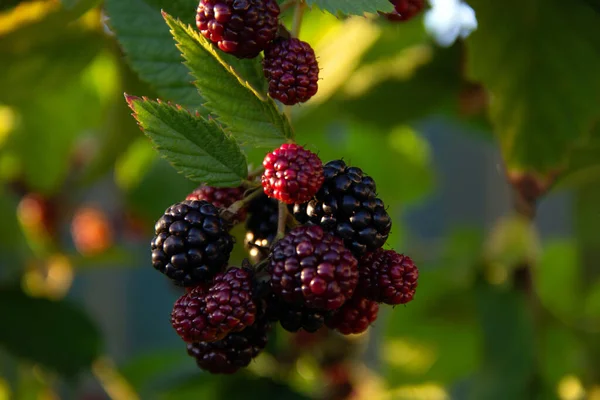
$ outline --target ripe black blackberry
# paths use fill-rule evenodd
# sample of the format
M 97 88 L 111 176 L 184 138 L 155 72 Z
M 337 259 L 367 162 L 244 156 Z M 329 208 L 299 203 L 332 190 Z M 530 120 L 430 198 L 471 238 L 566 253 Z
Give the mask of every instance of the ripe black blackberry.
M 342 306 L 345 301 L 351 297 L 356 286 L 358 277 L 357 261 L 351 252 L 344 247 L 342 240 L 327 232 L 318 226 L 301 226 L 291 230 L 284 238 L 275 243 L 272 249 L 268 270 L 271 276 L 271 286 L 273 293 L 289 303 L 314 309 L 333 310 Z
M 214 187 L 205 185 L 201 185 L 186 197 L 186 200 L 203 200 L 208 202 L 221 209 L 226 209 L 236 202 L 243 199 L 245 189 L 242 187 L 227 188 L 229 187 Z M 244 221 L 246 217 L 246 208 L 241 208 L 233 217 L 233 222 L 235 223 Z
M 375 321 L 378 314 L 379 306 L 377 302 L 368 299 L 359 294 L 356 294 L 330 317 L 326 319 L 326 324 L 329 328 L 334 329 L 345 335 L 362 333 L 367 330 L 371 323 Z
M 326 318 L 331 314 L 323 310 L 310 309 L 302 305 L 294 305 L 281 300 L 278 296 L 271 294 L 267 299 L 267 310 L 268 318 L 273 322 L 279 322 L 284 329 L 290 332 L 297 332 L 302 329 L 307 332 L 313 333 L 319 330 L 324 325 Z
M 278 202 L 274 199 L 269 198 L 265 194 L 261 194 L 260 196 L 252 200 L 248 207 L 248 211 L 249 215 L 246 221 L 246 229 L 245 244 L 250 254 L 251 262 L 258 263 L 267 257 L 269 252 L 269 248 L 276 235 L 278 226 Z
M 214 374 L 230 374 L 234 373 L 240 369 L 248 366 L 252 360 L 266 347 L 268 340 L 268 333 L 270 325 L 265 313 L 264 306 L 260 308 L 259 313 L 254 324 L 237 333 L 231 333 L 221 340 L 214 342 L 204 342 L 188 343 L 187 348 L 188 354 L 196 359 L 197 365 L 202 369 Z
M 278 38 L 266 49 L 263 64 L 264 76 L 269 80 L 269 95 L 286 105 L 292 105 L 307 101 L 318 92 L 319 67 L 314 51 L 311 46 L 307 43 L 295 38 Z
M 219 215 L 219 209 L 206 201 L 187 200 L 169 207 L 155 225 L 155 236 L 151 242 L 152 262 L 154 268 L 165 274 L 178 285 L 188 287 L 195 286 L 207 282 L 217 273 L 223 270 L 226 266 L 233 248 L 234 240 L 228 232 L 228 224 Z
M 256 304 L 253 298 L 253 275 L 251 270 L 240 268 L 231 268 L 227 272 L 216 275 L 213 283 L 210 287 L 198 286 L 178 299 L 174 306 L 171 316 L 171 322 L 174 328 L 181 338 L 188 343 L 204 341 L 211 342 L 223 339 L 229 333 L 241 331 L 255 322 L 257 310 Z
M 404 304 L 409 302 L 413 299 L 418 282 L 418 270 L 411 258 L 391 250 L 379 249 L 376 251 L 365 255 L 360 261 L 359 275 L 360 274 L 359 284 L 356 290 L 357 293 L 377 302 L 393 305 Z
M 392 225 L 392 221 L 385 208 L 383 201 L 376 196 L 376 182 L 359 168 L 347 166 L 343 160 L 337 160 L 327 163 L 324 167 L 324 173 L 325 179 L 319 191 L 313 199 L 306 203 L 293 205 L 293 215 L 302 224 L 310 223 L 315 224 L 343 239 L 345 245 L 357 257 L 381 247 L 387 239 Z
M 239 58 L 255 58 L 276 37 L 280 10 L 276 0 L 201 0 L 198 7 L 196 17 L 196 24 L 203 36 L 217 44 L 222 51 L 232 54 Z

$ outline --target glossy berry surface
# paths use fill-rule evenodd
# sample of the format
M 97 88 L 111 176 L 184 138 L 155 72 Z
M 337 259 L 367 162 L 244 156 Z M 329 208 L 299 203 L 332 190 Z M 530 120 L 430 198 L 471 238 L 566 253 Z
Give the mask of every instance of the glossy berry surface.
M 392 21 L 406 21 L 411 19 L 417 15 L 422 12 L 425 6 L 425 0 L 389 0 L 394 6 L 394 12 L 385 14 L 388 19 Z
M 336 330 L 345 335 L 362 333 L 367 330 L 370 325 L 376 320 L 379 308 L 379 304 L 360 295 L 355 295 L 330 317 L 325 321 L 328 327 Z
M 274 198 L 287 204 L 302 203 L 307 201 L 315 195 L 321 186 L 324 180 L 322 163 L 317 155 L 296 144 L 292 144 L 286 143 L 266 155 L 263 161 L 263 165 L 265 169 L 261 179 L 264 192 L 269 197 Z
M 209 287 L 199 286 L 184 295 L 176 302 L 171 315 L 171 322 L 174 328 L 181 338 L 188 343 L 204 341 L 209 342 L 220 340 L 230 333 L 240 331 L 253 324 L 255 320 L 257 311 L 252 292 L 252 272 L 245 269 L 231 268 L 227 272 L 219 274 L 215 277 L 213 284 Z
M 250 254 L 250 260 L 254 263 L 258 263 L 267 257 L 269 252 L 269 248 L 276 235 L 278 226 L 278 204 L 277 200 L 269 198 L 263 194 L 252 200 L 248 207 L 248 211 L 249 215 L 246 221 L 246 225 L 245 245 Z
M 319 66 L 314 51 L 309 44 L 294 38 L 289 39 L 279 38 L 272 43 L 265 51 L 263 66 L 264 74 L 269 83 L 269 95 L 287 106 L 307 101 L 318 92 Z
M 344 246 L 342 240 L 324 231 L 320 226 L 302 226 L 293 229 L 282 239 L 274 244 L 268 268 L 271 275 L 271 285 L 273 293 L 289 303 L 315 309 L 332 310 L 339 308 L 351 297 L 358 282 L 357 260 Z
M 323 310 L 311 309 L 301 305 L 297 305 L 288 303 L 280 299 L 276 295 L 271 295 L 267 301 L 267 312 L 269 319 L 273 322 L 279 322 L 283 329 L 290 332 L 296 332 L 303 330 L 310 333 L 314 333 L 324 326 L 326 317 L 331 313 Z
M 388 237 L 392 225 L 392 221 L 385 208 L 383 201 L 377 197 L 375 180 L 362 172 L 361 168 L 347 166 L 343 160 L 338 160 L 327 163 L 324 167 L 324 182 L 314 198 L 303 204 L 296 204 L 293 209 L 294 217 L 302 224 L 310 223 L 315 224 L 343 239 L 346 247 L 359 257 L 369 251 L 373 251 L 383 246 Z
M 204 342 L 188 343 L 187 348 L 188 354 L 196 359 L 196 363 L 201 369 L 214 374 L 231 374 L 236 372 L 240 369 L 248 366 L 252 360 L 266 347 L 268 340 L 268 332 L 270 328 L 269 323 L 263 312 L 259 314 L 254 324 L 237 333 L 231 333 L 221 340 L 214 342 Z
M 152 258 L 152 263 L 155 268 L 173 280 L 177 285 L 189 287 L 208 282 L 215 274 L 223 270 L 227 264 L 235 240 L 228 232 L 229 225 L 219 215 L 219 209 L 206 201 L 187 200 L 169 207 L 155 225 L 155 235 L 151 242 Z
M 196 200 L 198 201 L 203 200 L 208 202 L 220 209 L 225 209 L 229 207 L 235 202 L 243 199 L 245 190 L 241 187 L 229 188 L 213 187 L 211 186 L 201 185 L 186 197 L 186 200 Z M 235 222 L 240 222 L 245 220 L 246 216 L 246 209 L 243 208 L 238 211 L 234 217 Z
M 384 250 L 380 249 L 372 253 L 367 254 L 360 260 L 359 267 L 360 274 L 359 285 L 357 292 L 366 297 L 377 302 L 393 305 L 408 303 L 413 299 L 418 282 L 419 273 L 417 268 L 411 259 L 407 256 L 399 254 L 392 250 Z
M 276 37 L 280 10 L 276 0 L 201 0 L 198 7 L 196 17 L 196 24 L 203 36 L 217 44 L 222 51 L 232 54 L 239 58 L 255 58 Z

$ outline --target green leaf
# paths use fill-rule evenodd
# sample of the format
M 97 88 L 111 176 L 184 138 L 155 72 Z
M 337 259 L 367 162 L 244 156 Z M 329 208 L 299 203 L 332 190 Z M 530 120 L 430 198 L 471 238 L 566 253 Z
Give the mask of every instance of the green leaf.
M 220 121 L 224 124 L 237 140 L 243 143 L 249 143 L 262 147 L 275 147 L 293 136 L 292 130 L 285 116 L 280 113 L 273 101 L 247 82 L 236 69 L 227 63 L 213 45 L 191 28 L 165 13 L 165 20 L 170 27 L 189 68 L 196 79 L 195 85 L 206 100 L 205 107 L 214 112 Z
M 161 97 L 167 100 L 171 100 L 188 108 L 204 113 L 202 105 L 204 101 L 192 84 L 192 78 L 188 71 L 182 63 L 181 55 L 173 43 L 168 29 L 162 20 L 160 12 L 161 8 L 172 12 L 188 23 L 193 23 L 197 0 L 106 0 L 106 9 L 110 19 L 110 27 L 114 30 L 121 45 L 133 69 L 139 74 L 142 79 L 152 85 Z
M 567 8 L 561 0 L 534 0 L 526 3 L 516 0 L 493 2 L 482 0 L 473 0 L 468 3 L 474 8 L 480 27 L 467 39 L 468 51 L 468 71 L 473 79 L 482 82 L 491 93 L 490 116 L 500 141 L 504 156 L 510 168 L 546 172 L 560 166 L 566 161 L 570 149 L 589 132 L 593 123 L 600 115 L 600 33 L 600 15 L 580 1 L 571 2 Z M 511 12 L 518 7 L 519 13 Z
M 393 4 L 388 0 L 306 0 L 307 4 L 311 6 L 315 5 L 321 9 L 329 12 L 335 15 L 339 13 L 350 15 L 364 15 L 364 13 L 375 13 L 378 11 L 389 12 L 393 11 Z
M 19 289 L 9 288 L 0 288 L 0 317 L 2 321 L 2 329 L 0 329 L 0 345 L 14 355 L 42 365 L 47 368 L 69 377 L 73 376 L 82 370 L 88 368 L 100 353 L 101 345 L 101 338 L 98 330 L 86 314 L 66 301 L 55 301 L 29 297 Z
M 193 181 L 214 186 L 238 186 L 247 176 L 247 166 L 245 157 L 240 148 L 233 138 L 226 134 L 215 121 L 211 119 L 207 120 L 198 115 L 194 116 L 182 107 L 130 96 L 126 96 L 127 101 L 145 134 L 151 139 L 161 154 L 165 158 L 180 172 Z

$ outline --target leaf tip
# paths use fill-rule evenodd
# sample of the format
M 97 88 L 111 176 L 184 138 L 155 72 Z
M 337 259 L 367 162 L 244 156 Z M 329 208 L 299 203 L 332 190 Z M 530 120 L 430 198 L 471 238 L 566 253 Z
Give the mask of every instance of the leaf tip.
M 128 93 L 124 93 L 124 95 L 125 99 L 129 106 L 129 107 L 133 109 L 133 102 L 137 100 L 140 100 L 140 97 L 127 94 Z

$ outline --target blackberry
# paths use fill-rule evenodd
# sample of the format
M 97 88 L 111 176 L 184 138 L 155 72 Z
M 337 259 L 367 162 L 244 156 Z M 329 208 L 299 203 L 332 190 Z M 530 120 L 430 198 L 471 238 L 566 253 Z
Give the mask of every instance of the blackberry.
M 212 285 L 208 289 L 204 286 L 199 286 L 182 296 L 175 304 L 171 317 L 171 323 L 178 334 L 185 342 L 195 342 L 204 341 L 211 342 L 220 340 L 230 333 L 240 331 L 254 323 L 256 316 L 256 305 L 253 299 L 252 282 L 252 271 L 239 268 L 231 268 L 227 272 L 219 274 L 215 277 Z
M 418 281 L 418 269 L 409 257 L 399 254 L 392 250 L 385 250 L 380 249 L 366 255 L 360 260 L 360 266 L 359 271 L 360 277 L 358 286 L 356 292 L 374 301 L 391 305 L 404 304 L 410 302 L 414 296 Z
M 327 163 L 324 167 L 324 181 L 321 188 L 313 199 L 303 204 L 296 204 L 293 208 L 293 215 L 302 224 L 315 224 L 343 239 L 346 247 L 359 257 L 368 251 L 372 251 L 382 246 L 387 239 L 393 222 L 385 209 L 383 201 L 377 197 L 375 181 L 369 176 L 364 174 L 360 168 L 348 167 L 342 159 Z
M 279 321 L 280 325 L 287 331 L 292 332 L 297 332 L 301 330 L 311 333 L 318 331 L 324 324 L 326 319 L 330 313 L 323 310 L 310 309 L 302 305 L 296 305 L 285 302 L 278 298 L 276 295 L 272 294 L 267 299 L 267 311 L 269 319 L 273 322 Z
M 198 366 L 202 369 L 214 374 L 230 374 L 234 373 L 240 369 L 248 366 L 252 360 L 266 347 L 268 340 L 268 333 L 270 326 L 265 314 L 261 310 L 254 324 L 237 333 L 231 333 L 221 340 L 214 342 L 197 342 L 187 344 L 187 351 L 189 355 L 195 358 Z
M 321 161 L 317 155 L 296 144 L 286 143 L 266 155 L 263 162 L 265 170 L 261 179 L 263 188 L 266 195 L 288 204 L 299 203 L 306 202 L 314 196 L 322 185 L 324 179 L 323 174 L 323 166 Z
M 207 282 L 217 273 L 224 269 L 228 261 L 233 248 L 234 239 L 227 231 L 229 226 L 219 215 L 219 209 L 213 205 L 205 201 L 186 200 L 168 208 L 160 219 L 155 224 L 155 236 L 151 243 L 153 267 L 163 273 L 179 285 L 189 287 Z
M 217 44 L 222 51 L 232 54 L 239 58 L 255 58 L 276 37 L 280 10 L 276 0 L 201 0 L 198 7 L 196 17 L 196 24 L 203 36 Z
M 246 221 L 246 229 L 245 244 L 250 253 L 250 258 L 253 263 L 258 263 L 268 256 L 269 248 L 276 235 L 278 226 L 278 202 L 274 199 L 269 198 L 263 194 L 252 200 L 248 207 L 249 216 Z
M 264 75 L 269 82 L 269 95 L 287 106 L 307 101 L 318 92 L 319 68 L 314 51 L 309 44 L 294 38 L 278 38 L 266 49 L 263 64 Z
M 394 5 L 395 11 L 391 13 L 383 14 L 391 21 L 406 21 L 411 19 L 420 13 L 424 9 L 425 5 L 425 0 L 389 0 Z
M 327 326 L 332 329 L 336 329 L 341 333 L 345 335 L 362 333 L 367 330 L 371 323 L 375 321 L 377 317 L 379 306 L 377 302 L 368 299 L 360 295 L 355 295 L 330 317 L 326 321 Z
M 228 188 L 205 186 L 207 185 L 201 185 L 185 198 L 188 200 L 203 200 L 208 202 L 221 209 L 226 209 L 236 202 L 243 199 L 245 190 L 243 187 Z M 234 222 L 240 222 L 246 220 L 246 209 L 244 207 L 238 211 L 234 217 Z
M 357 284 L 358 275 L 357 262 L 351 252 L 344 247 L 342 240 L 324 231 L 320 226 L 301 226 L 292 230 L 282 239 L 274 244 L 268 268 L 271 278 L 271 285 L 273 292 L 287 302 L 309 308 L 328 310 L 333 310 L 341 307 L 346 300 L 350 298 Z

